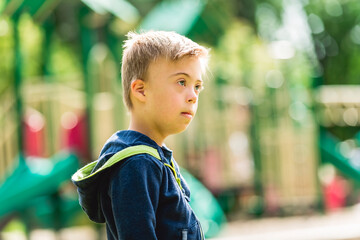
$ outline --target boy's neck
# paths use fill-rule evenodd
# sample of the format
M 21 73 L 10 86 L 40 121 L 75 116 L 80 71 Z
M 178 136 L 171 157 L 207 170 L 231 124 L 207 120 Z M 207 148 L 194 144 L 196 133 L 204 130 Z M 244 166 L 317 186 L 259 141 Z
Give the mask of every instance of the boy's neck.
M 159 146 L 163 146 L 164 145 L 165 137 L 164 137 L 159 134 L 157 134 L 145 125 L 144 124 L 144 123 L 139 124 L 135 119 L 131 118 L 128 130 L 136 131 L 141 133 L 147 136 L 157 143 Z

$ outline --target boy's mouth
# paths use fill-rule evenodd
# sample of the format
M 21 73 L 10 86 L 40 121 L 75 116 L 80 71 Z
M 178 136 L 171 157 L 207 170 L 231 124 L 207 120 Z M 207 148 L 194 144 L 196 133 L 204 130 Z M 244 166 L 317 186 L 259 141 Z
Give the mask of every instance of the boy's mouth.
M 194 114 L 191 112 L 181 112 L 181 115 L 187 118 L 191 118 L 190 119 L 192 118 Z

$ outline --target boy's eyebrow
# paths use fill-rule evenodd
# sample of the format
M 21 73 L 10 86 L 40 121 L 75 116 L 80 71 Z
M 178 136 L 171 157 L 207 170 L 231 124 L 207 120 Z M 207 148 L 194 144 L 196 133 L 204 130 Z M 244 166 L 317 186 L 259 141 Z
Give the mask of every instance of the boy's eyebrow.
M 175 73 L 169 76 L 172 77 L 179 75 L 184 75 L 188 77 L 188 78 L 192 78 L 191 77 L 188 73 L 184 72 L 177 72 L 179 73 Z M 200 79 L 197 79 L 197 81 L 204 82 Z

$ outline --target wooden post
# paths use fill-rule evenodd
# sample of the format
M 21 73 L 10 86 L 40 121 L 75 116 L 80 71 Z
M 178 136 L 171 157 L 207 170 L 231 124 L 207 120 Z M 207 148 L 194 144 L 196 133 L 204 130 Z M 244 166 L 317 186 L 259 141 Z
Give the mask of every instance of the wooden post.
M 22 128 L 23 108 L 23 104 L 21 95 L 22 73 L 22 61 L 20 41 L 19 31 L 18 27 L 19 19 L 19 14 L 15 14 L 13 19 L 14 19 L 13 23 L 14 49 L 14 94 L 16 101 L 15 105 L 16 107 L 16 117 L 17 131 L 18 151 L 20 155 L 23 151 L 23 133 Z M 23 161 L 23 158 L 19 158 L 19 161 Z

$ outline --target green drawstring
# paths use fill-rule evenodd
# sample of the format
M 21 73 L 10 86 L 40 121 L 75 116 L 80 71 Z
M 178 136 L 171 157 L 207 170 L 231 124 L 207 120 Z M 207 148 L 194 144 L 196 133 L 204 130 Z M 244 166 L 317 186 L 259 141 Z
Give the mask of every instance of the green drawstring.
M 178 176 L 173 162 L 171 158 L 171 165 L 170 165 L 166 163 L 163 164 L 165 165 L 171 169 L 173 171 L 175 179 L 179 186 L 182 192 L 183 189 L 181 184 L 181 180 Z

